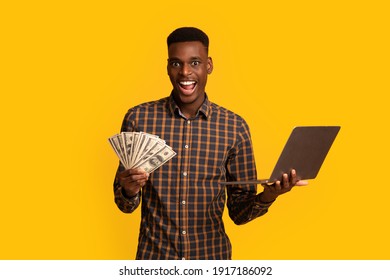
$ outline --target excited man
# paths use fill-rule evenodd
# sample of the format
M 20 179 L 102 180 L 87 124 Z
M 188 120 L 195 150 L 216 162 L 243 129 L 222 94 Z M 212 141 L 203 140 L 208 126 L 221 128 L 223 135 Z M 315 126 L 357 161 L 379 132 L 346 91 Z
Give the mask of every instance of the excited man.
M 279 195 L 289 191 L 295 185 L 304 183 L 297 181 L 295 171 L 290 174 L 284 174 L 281 180 L 270 186 L 264 186 L 264 192 L 257 194 L 257 185 L 233 186 L 220 186 L 220 181 L 255 180 L 257 176 L 250 135 L 248 126 L 244 119 L 230 111 L 211 102 L 205 92 L 208 75 L 213 72 L 213 61 L 208 55 L 209 38 L 204 32 L 196 28 L 186 27 L 174 30 L 168 37 L 168 60 L 167 69 L 173 88 L 171 95 L 156 101 L 145 103 L 132 108 L 126 114 L 122 124 L 122 131 L 141 131 L 157 135 L 178 153 L 175 157 L 149 175 L 138 168 L 125 170 L 120 163 L 114 182 L 115 201 L 120 210 L 126 213 L 131 213 L 141 204 L 141 220 L 136 259 L 231 259 L 232 253 L 231 243 L 225 231 L 222 217 L 226 202 L 230 218 L 237 224 L 244 224 L 264 214 Z

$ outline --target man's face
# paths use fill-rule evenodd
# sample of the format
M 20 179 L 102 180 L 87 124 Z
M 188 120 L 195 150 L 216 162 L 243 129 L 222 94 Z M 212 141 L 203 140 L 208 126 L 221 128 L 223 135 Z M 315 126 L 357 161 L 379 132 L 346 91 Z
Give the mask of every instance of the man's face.
M 190 105 L 197 106 L 196 110 L 204 101 L 205 88 L 207 81 L 207 75 L 211 73 L 213 68 L 212 61 L 208 56 L 207 49 L 201 42 L 194 41 L 192 42 L 180 42 L 171 44 L 168 49 L 168 62 L 167 69 L 174 91 L 174 96 L 176 101 L 179 105 Z

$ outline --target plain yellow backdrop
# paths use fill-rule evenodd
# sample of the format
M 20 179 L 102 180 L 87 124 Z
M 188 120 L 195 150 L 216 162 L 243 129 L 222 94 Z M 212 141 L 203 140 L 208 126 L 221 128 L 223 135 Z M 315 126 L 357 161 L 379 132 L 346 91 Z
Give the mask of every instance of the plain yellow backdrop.
M 128 216 L 120 212 L 113 202 L 112 182 L 118 161 L 106 139 L 119 131 L 122 119 L 128 108 L 143 102 L 160 98 L 169 94 L 171 88 L 166 71 L 166 35 L 179 26 L 196 26 L 207 32 L 211 40 L 210 53 L 214 62 L 214 71 L 209 78 L 207 91 L 211 100 L 243 116 L 250 125 L 260 179 L 269 174 L 292 128 L 298 125 L 342 125 L 341 130 L 317 178 L 306 187 L 297 188 L 278 199 L 266 215 L 246 225 L 236 226 L 225 216 L 226 229 L 233 242 L 233 259 L 390 259 L 389 202 L 389 93 L 389 7 L 386 1 L 309 1 L 299 0 L 222 2 L 218 1 L 8 1 L 0 5 L 1 128 L 0 205 L 1 224 L 0 259 L 134 259 L 136 249 L 140 211 Z

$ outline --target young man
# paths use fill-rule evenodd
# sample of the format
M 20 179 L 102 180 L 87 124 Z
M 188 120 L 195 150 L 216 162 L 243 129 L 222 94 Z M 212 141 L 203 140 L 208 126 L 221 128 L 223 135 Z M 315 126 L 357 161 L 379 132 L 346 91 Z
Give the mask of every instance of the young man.
M 184 27 L 173 31 L 167 39 L 168 49 L 168 62 L 167 69 L 173 88 L 171 95 L 157 101 L 145 103 L 130 109 L 123 120 L 122 131 L 141 131 L 157 135 L 178 153 L 175 157 L 150 174 L 137 169 L 125 170 L 120 164 L 114 183 L 115 202 L 124 213 L 131 213 L 142 203 L 137 259 L 231 259 L 232 251 L 231 244 L 225 232 L 222 216 L 226 202 L 230 217 L 237 224 L 244 224 L 264 214 L 279 195 L 289 191 L 294 185 L 299 184 L 294 171 L 290 174 L 285 174 L 281 180 L 270 186 L 264 186 L 264 191 L 258 195 L 256 185 L 236 186 L 220 186 L 219 181 L 255 180 L 257 175 L 248 125 L 240 116 L 211 102 L 205 92 L 208 75 L 213 72 L 213 61 L 208 55 L 209 38 L 200 29 Z

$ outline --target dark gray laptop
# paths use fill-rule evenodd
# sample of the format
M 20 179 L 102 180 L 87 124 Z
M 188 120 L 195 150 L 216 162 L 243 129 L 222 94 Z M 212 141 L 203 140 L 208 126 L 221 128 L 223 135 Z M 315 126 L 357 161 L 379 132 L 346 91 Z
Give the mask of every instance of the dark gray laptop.
M 221 185 L 263 184 L 272 183 L 281 179 L 284 172 L 289 174 L 292 169 L 295 169 L 299 180 L 314 179 L 317 175 L 340 129 L 340 126 L 300 126 L 294 128 L 277 162 L 269 179 L 265 179 L 252 181 L 242 181 L 220 182 Z

